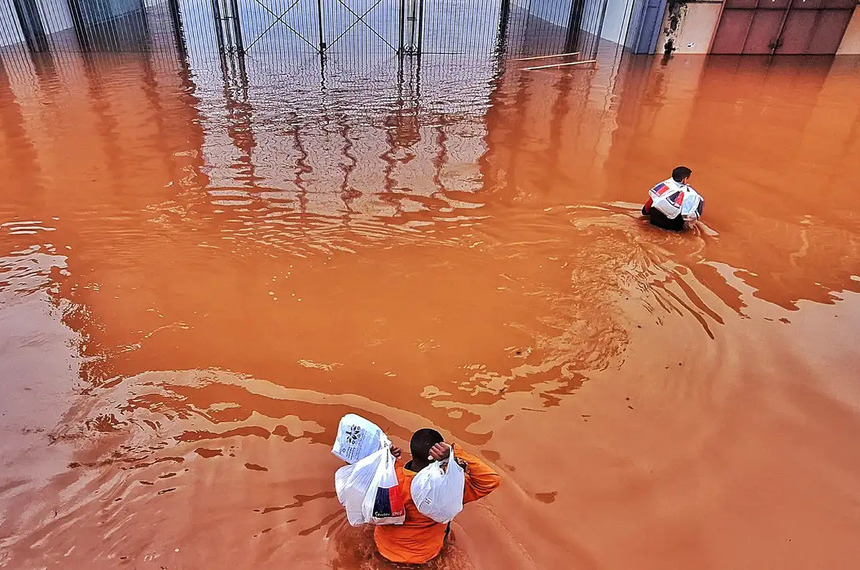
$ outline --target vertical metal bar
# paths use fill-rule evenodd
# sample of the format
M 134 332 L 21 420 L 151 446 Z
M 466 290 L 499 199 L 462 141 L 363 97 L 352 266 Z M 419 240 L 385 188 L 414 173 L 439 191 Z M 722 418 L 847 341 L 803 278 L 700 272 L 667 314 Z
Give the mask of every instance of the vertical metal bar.
M 317 0 L 318 16 L 319 46 L 319 52 L 321 56 L 325 54 L 327 48 L 326 44 L 324 40 L 324 32 L 322 18 L 322 4 L 321 0 Z
M 100 24 L 100 16 L 98 12 L 98 6 L 94 7 L 91 5 L 84 4 L 85 10 L 86 31 L 91 45 L 95 50 L 104 49 L 104 42 L 100 35 L 100 31 L 98 27 Z M 88 57 L 87 62 L 88 66 L 92 66 L 92 58 Z M 89 72 L 91 68 L 87 67 L 87 71 Z
M 266 57 L 271 58 L 278 56 L 284 57 L 289 50 L 289 44 L 285 42 L 285 37 L 283 33 L 277 33 L 281 31 L 281 24 L 275 23 L 275 27 L 270 30 L 266 33 L 267 39 L 260 42 L 262 44 L 257 51 L 266 53 Z M 264 47 L 267 42 L 271 47 Z M 279 12 L 280 10 L 275 10 Z
M 45 38 L 49 49 L 56 50 L 55 38 L 51 37 L 52 31 L 51 26 L 52 22 L 56 22 L 56 18 L 54 14 L 55 10 L 52 9 L 52 4 L 48 2 L 37 3 L 37 9 L 39 9 L 41 20 L 45 34 Z
M 238 55 L 237 59 L 239 76 L 238 77 L 244 100 L 246 104 L 249 96 L 249 84 L 247 70 L 245 64 L 245 57 L 244 52 Z M 249 109 L 250 105 L 248 105 Z
M 225 51 L 232 54 L 235 43 L 233 36 L 233 31 L 230 22 L 230 14 L 229 5 L 226 0 L 218 0 L 221 17 L 221 27 L 224 39 Z
M 308 37 L 311 37 L 311 31 L 314 30 L 317 36 L 317 53 L 319 53 L 319 43 L 324 40 L 324 35 L 330 28 L 323 19 L 324 19 L 322 2 L 318 0 L 316 8 L 317 9 L 315 17 L 311 8 L 309 6 L 307 13 L 307 24 L 306 28 L 308 32 Z M 294 50 L 300 58 L 303 54 L 304 47 L 300 45 L 294 45 Z
M 100 3 L 96 4 L 95 15 L 92 28 L 97 42 L 97 48 L 100 50 L 110 51 L 107 39 L 114 39 L 108 32 L 107 23 L 109 19 L 105 11 L 105 5 Z M 92 7 L 93 3 L 90 3 L 87 8 Z
M 80 5 L 79 0 L 69 0 L 67 2 L 79 47 L 83 51 L 91 51 L 91 43 L 88 35 L 86 32 L 85 22 Z
M 221 23 L 221 13 L 219 4 L 219 0 L 211 0 L 211 2 L 213 13 L 213 17 L 216 30 L 216 39 L 219 52 L 223 54 L 225 49 L 225 43 Z
M 47 44 L 49 49 L 53 51 L 57 51 L 56 38 L 52 37 L 52 23 L 58 22 L 55 14 L 56 10 L 51 2 L 40 2 L 36 5 L 39 10 Z
M 142 47 L 145 51 L 149 52 L 153 50 L 152 39 L 149 28 L 146 9 L 145 0 L 139 0 L 140 9 L 139 30 L 141 35 Z M 149 62 L 151 61 L 148 57 L 145 61 Z
M 598 54 L 600 45 L 602 38 L 602 32 L 605 22 L 605 18 L 607 10 L 608 4 L 608 0 L 603 0 L 600 14 L 599 18 L 600 18 L 595 41 L 595 45 L 593 51 L 593 57 L 591 58 L 596 58 Z
M 244 46 L 242 36 L 241 23 L 239 19 L 239 9 L 237 0 L 230 0 L 230 7 L 232 14 L 232 19 L 234 39 L 236 51 L 240 55 L 244 55 Z
M 112 13 L 109 6 L 103 3 L 98 5 L 100 5 L 102 12 L 97 22 L 99 33 L 98 41 L 99 45 L 99 49 L 105 49 L 105 45 L 108 47 L 107 51 L 116 52 L 118 47 L 118 43 L 117 37 L 110 25 L 112 21 Z M 113 41 L 112 47 L 107 40 Z
M 328 3 L 324 6 L 323 3 L 318 1 L 318 10 L 319 16 L 318 21 L 318 25 L 322 30 L 319 41 L 324 42 L 325 34 L 329 34 L 330 37 L 336 37 L 338 30 L 335 19 L 336 15 L 336 5 Z M 330 46 L 326 45 L 326 53 L 328 50 Z
M 135 48 L 143 50 L 147 52 L 152 51 L 152 47 L 150 43 L 151 38 L 149 32 L 147 18 L 146 9 L 144 0 L 139 0 L 139 16 L 136 20 L 136 24 L 138 36 L 135 40 L 140 40 L 135 42 Z M 149 58 L 144 58 L 143 62 L 150 62 Z
M 229 53 L 233 44 L 231 31 L 228 23 L 229 17 L 229 12 L 228 12 L 225 0 L 214 0 L 218 3 L 219 13 L 219 27 L 222 34 L 225 53 Z
M 420 57 L 422 51 L 423 43 L 423 35 L 424 13 L 424 0 L 419 0 L 418 39 L 417 48 L 417 52 Z
M 119 52 L 125 52 L 130 51 L 130 47 L 135 44 L 138 38 L 135 31 L 136 26 L 139 22 L 137 11 L 131 10 L 115 18 L 114 23 L 115 28 L 125 36 L 120 46 Z
M 183 27 L 181 18 L 181 14 L 178 0 L 167 0 L 168 8 L 170 14 L 175 44 L 181 58 L 187 58 L 187 48 L 185 42 L 183 31 Z
M 530 52 L 528 43 L 529 35 L 529 30 L 531 23 L 532 18 L 531 7 L 532 0 L 529 0 L 529 6 L 528 4 L 527 14 L 523 31 L 522 42 L 522 46 L 520 50 L 521 54 L 527 54 Z
M 405 15 L 405 0 L 400 0 L 399 31 L 399 41 L 398 54 L 402 57 L 404 49 L 404 37 Z
M 13 0 L 14 8 L 19 20 L 19 25 L 29 50 L 32 52 L 43 52 L 48 50 L 48 44 L 46 34 L 39 13 L 38 8 L 34 0 Z
M 116 48 L 114 53 L 120 53 L 126 51 L 126 46 L 131 43 L 129 38 L 131 33 L 130 26 L 132 18 L 129 12 L 122 14 L 117 14 L 111 6 L 109 9 L 109 18 L 108 27 L 114 35 Z
M 67 8 L 63 0 L 55 0 L 52 4 L 57 15 L 57 22 L 63 22 L 63 24 L 56 27 L 60 28 L 66 28 L 65 19 Z M 71 45 L 67 34 L 57 34 L 56 38 L 52 38 L 52 43 L 54 43 L 55 47 L 59 46 L 69 51 L 73 51 L 73 46 Z
M 113 53 L 115 54 L 124 51 L 124 40 L 127 44 L 127 33 L 122 25 L 125 16 L 121 16 L 114 12 L 113 6 L 108 4 L 106 8 L 106 12 L 105 29 L 109 32 L 114 43 Z M 114 57 L 114 61 L 117 59 Z
M 568 22 L 568 28 L 565 40 L 564 51 L 567 52 L 577 51 L 580 37 L 580 31 L 585 5 L 585 0 L 574 0 L 571 6 L 571 10 Z
M 140 45 L 138 41 L 143 35 L 143 31 L 141 28 L 141 21 L 140 17 L 142 14 L 137 10 L 131 10 L 122 15 L 121 20 L 124 24 L 117 28 L 125 32 L 126 39 L 120 51 L 124 52 L 133 51 L 133 48 Z
M 417 0 L 406 0 L 409 2 L 410 16 L 407 18 L 409 23 L 409 42 L 408 51 L 410 55 L 414 54 L 416 42 L 416 34 L 417 8 Z
M 510 13 L 510 0 L 502 0 L 502 1 L 499 13 L 499 25 L 497 34 L 496 47 L 497 57 L 501 59 L 505 55 L 509 21 Z
M 183 11 L 183 5 L 177 1 L 177 11 L 179 16 L 179 20 L 182 25 L 183 37 L 185 41 L 184 46 L 186 51 L 186 55 L 190 56 L 190 51 L 197 49 L 200 43 L 198 36 L 195 33 L 197 29 L 197 19 L 195 16 L 195 11 L 186 3 Z M 187 65 L 188 58 L 179 60 L 181 65 Z

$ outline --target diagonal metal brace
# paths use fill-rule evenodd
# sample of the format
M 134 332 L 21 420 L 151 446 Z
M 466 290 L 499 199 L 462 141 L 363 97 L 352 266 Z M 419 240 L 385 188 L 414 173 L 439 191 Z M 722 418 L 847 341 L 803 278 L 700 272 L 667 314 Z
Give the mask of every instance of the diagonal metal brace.
M 279 15 L 275 14 L 270 8 L 258 0 L 252 0 L 259 5 L 273 17 L 275 18 L 272 22 L 245 50 L 247 52 L 275 26 L 279 22 L 295 34 L 302 40 L 309 45 L 316 51 L 320 51 L 318 47 L 314 45 L 285 21 L 282 19 L 301 1 L 299 0 L 294 0 L 292 4 L 282 13 Z
M 382 2 L 382 0 L 378 0 L 366 11 L 360 16 L 341 0 L 337 0 L 339 4 L 340 4 L 345 8 L 356 18 L 352 24 L 334 40 L 328 45 L 331 47 L 351 30 L 356 25 L 360 22 L 389 47 L 396 52 L 397 50 L 371 26 L 363 19 Z

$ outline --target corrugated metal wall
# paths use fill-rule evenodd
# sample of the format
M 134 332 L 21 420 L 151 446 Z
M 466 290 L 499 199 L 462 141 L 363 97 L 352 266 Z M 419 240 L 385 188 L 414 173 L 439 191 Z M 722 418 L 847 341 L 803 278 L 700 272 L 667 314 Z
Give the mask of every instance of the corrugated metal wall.
M 713 44 L 711 52 L 718 54 L 835 54 L 854 11 L 857 0 L 727 0 Z

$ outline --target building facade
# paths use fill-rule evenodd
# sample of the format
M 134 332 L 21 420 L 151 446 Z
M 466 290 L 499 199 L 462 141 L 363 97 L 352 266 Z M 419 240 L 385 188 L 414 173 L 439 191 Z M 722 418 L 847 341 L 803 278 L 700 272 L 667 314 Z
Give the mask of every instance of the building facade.
M 811 55 L 860 54 L 860 3 L 856 0 L 703 0 L 681 1 L 653 0 L 610 0 L 602 35 L 604 39 L 624 45 L 636 53 L 740 54 L 755 55 Z

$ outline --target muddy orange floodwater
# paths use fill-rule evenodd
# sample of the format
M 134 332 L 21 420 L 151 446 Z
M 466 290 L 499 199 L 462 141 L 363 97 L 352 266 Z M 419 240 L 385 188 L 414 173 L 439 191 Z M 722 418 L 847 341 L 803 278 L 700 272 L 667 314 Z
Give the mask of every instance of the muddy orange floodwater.
M 401 446 L 417 427 L 435 427 L 500 470 L 500 491 L 466 509 L 453 523 L 453 540 L 432 568 L 715 569 L 846 569 L 860 566 L 860 72 L 857 59 L 654 58 L 604 58 L 599 68 L 527 72 L 519 65 L 432 58 L 400 75 L 393 64 L 336 70 L 321 79 L 317 68 L 267 70 L 265 59 L 250 60 L 243 71 L 148 54 L 64 56 L 6 63 L 0 79 L 0 568 L 385 568 L 374 552 L 370 528 L 350 528 L 334 494 L 333 473 L 342 463 L 329 453 L 340 416 L 354 411 L 376 422 Z M 638 214 L 648 189 L 681 162 L 693 168 L 692 183 L 707 199 L 703 223 L 683 235 L 653 229 Z

